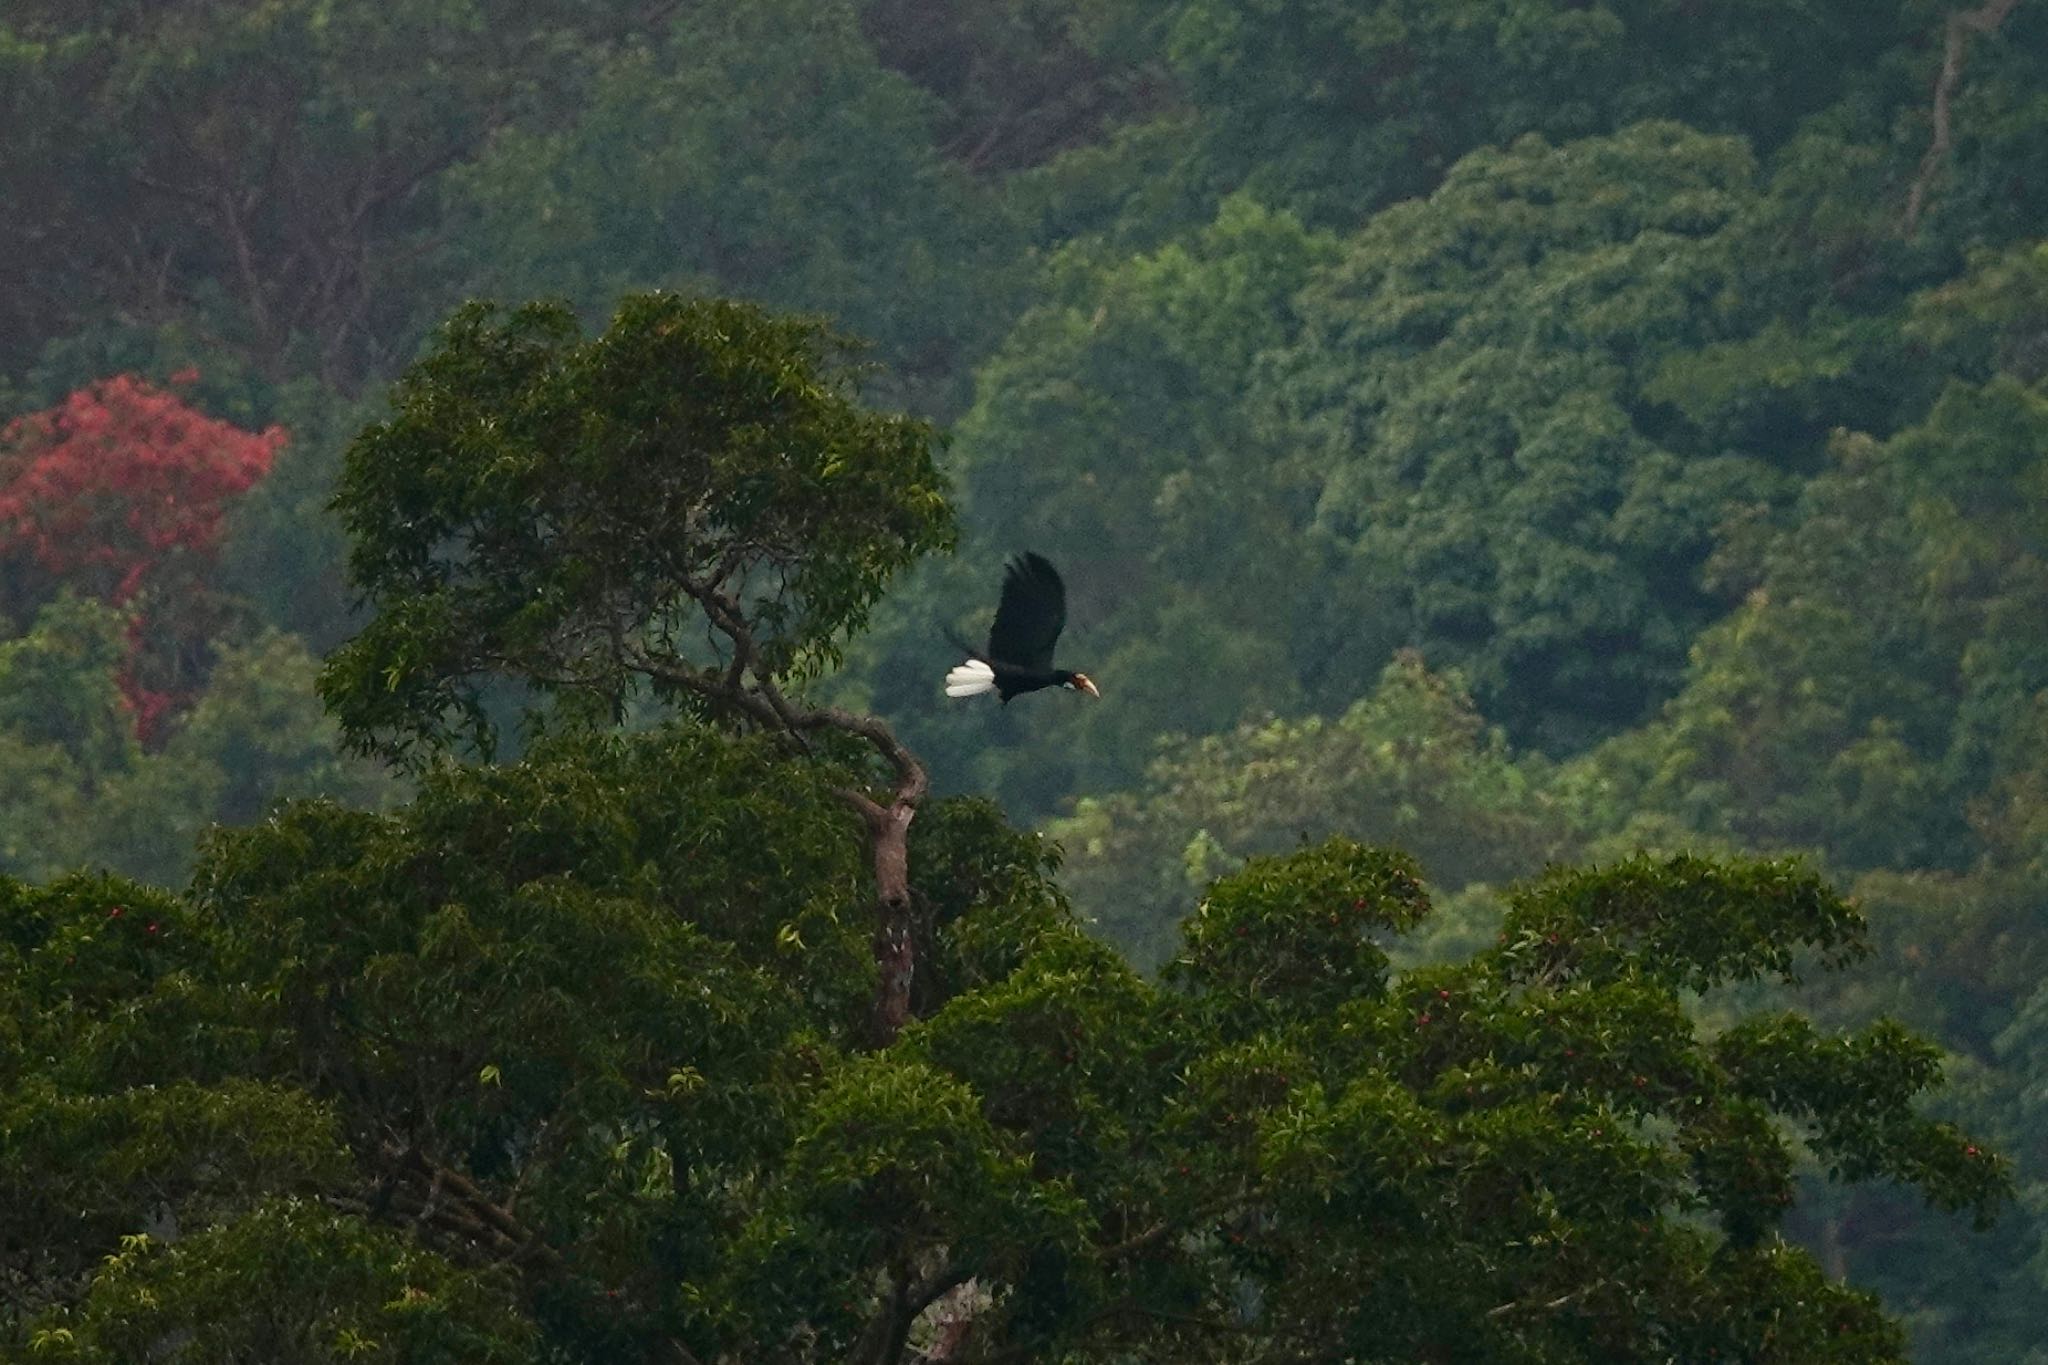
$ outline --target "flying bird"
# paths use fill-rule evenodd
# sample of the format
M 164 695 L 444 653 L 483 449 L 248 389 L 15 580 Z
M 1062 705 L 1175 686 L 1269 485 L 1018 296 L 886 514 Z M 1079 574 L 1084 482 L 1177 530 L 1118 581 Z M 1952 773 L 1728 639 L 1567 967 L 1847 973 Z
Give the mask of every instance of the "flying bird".
M 1008 564 L 985 653 L 967 649 L 968 658 L 945 676 L 948 697 L 970 697 L 995 690 L 1005 704 L 1014 696 L 1058 685 L 1099 697 L 1097 686 L 1085 674 L 1052 667 L 1054 648 L 1066 621 L 1065 588 L 1058 573 L 1047 559 L 1028 551 Z

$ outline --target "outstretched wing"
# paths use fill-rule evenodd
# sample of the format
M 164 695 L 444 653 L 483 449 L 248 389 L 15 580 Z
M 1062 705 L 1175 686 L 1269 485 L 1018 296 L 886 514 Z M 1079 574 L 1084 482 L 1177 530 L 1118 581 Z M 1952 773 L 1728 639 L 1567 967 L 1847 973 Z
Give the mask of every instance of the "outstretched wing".
M 1006 571 L 998 607 L 989 635 L 988 658 L 1018 669 L 1042 672 L 1051 670 L 1054 647 L 1066 621 L 1065 585 L 1052 565 L 1038 554 L 1027 552 L 1011 562 Z

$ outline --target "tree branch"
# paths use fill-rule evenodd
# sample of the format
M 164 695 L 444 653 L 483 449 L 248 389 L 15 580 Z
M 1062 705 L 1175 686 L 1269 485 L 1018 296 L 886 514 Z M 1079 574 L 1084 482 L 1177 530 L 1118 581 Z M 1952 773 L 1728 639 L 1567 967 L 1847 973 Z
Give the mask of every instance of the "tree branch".
M 2016 7 L 2019 0 L 1986 0 L 1978 9 L 1951 12 L 1946 22 L 1944 61 L 1935 86 L 1932 111 L 1933 137 L 1911 184 L 1902 223 L 1902 235 L 1910 239 L 1917 231 L 1931 187 L 1952 146 L 1951 103 L 1962 72 L 1967 45 L 1971 34 L 1988 34 L 1997 30 Z
M 461 1172 L 431 1159 L 417 1148 L 387 1140 L 380 1148 L 380 1154 L 398 1173 L 426 1183 L 426 1195 L 413 1195 L 421 1204 L 416 1217 L 438 1221 L 506 1251 L 512 1260 L 533 1259 L 554 1274 L 564 1269 L 560 1255 Z M 438 1198 L 444 1191 L 453 1196 L 450 1204 L 442 1205 Z
M 739 603 L 717 586 L 734 566 L 722 563 L 708 582 L 685 581 L 684 590 L 701 607 L 712 626 L 732 643 L 733 657 L 725 669 L 701 669 L 672 656 L 660 656 L 616 636 L 613 643 L 623 666 L 741 713 L 764 728 L 788 736 L 802 748 L 805 734 L 829 729 L 865 740 L 892 770 L 893 788 L 886 803 L 855 787 L 837 793 L 859 814 L 866 830 L 877 899 L 872 951 L 880 973 L 870 1029 L 876 1046 L 887 1046 L 909 1020 L 916 959 L 910 911 L 907 836 L 919 805 L 930 789 L 926 768 L 882 719 L 833 707 L 806 707 L 784 695 L 765 663 Z
M 1134 1235 L 1117 1242 L 1096 1248 L 1096 1254 L 1106 1262 L 1121 1260 L 1148 1248 L 1169 1237 L 1243 1209 L 1254 1201 L 1252 1195 L 1240 1193 L 1199 1207 L 1182 1218 L 1163 1220 Z
M 1516 1311 L 1539 1312 L 1553 1312 L 1564 1308 L 1585 1297 L 1604 1284 L 1605 1280 L 1597 1280 L 1592 1283 L 1547 1301 L 1533 1302 L 1514 1300 L 1496 1306 L 1488 1310 L 1485 1315 L 1489 1319 L 1498 1319 Z

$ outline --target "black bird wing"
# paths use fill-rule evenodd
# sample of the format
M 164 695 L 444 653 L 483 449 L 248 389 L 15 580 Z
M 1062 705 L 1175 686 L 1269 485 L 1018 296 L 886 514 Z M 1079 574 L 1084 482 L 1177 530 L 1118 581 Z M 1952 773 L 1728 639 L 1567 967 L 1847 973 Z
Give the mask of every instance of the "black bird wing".
M 988 659 L 1025 670 L 1044 672 L 1051 670 L 1054 648 L 1066 621 L 1065 588 L 1055 568 L 1039 554 L 1027 552 L 1008 564 L 988 642 Z

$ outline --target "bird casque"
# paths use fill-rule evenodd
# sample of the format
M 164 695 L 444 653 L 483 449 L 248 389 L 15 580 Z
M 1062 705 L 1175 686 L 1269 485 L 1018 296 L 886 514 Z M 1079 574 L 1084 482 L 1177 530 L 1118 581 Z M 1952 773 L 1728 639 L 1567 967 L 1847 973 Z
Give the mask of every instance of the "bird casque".
M 1005 704 L 1015 695 L 1058 686 L 1100 697 L 1097 687 L 1085 674 L 1052 667 L 1054 648 L 1066 621 L 1065 588 L 1058 573 L 1047 559 L 1028 551 L 1008 564 L 985 653 L 967 649 L 969 658 L 945 675 L 948 697 L 970 697 L 994 690 Z

